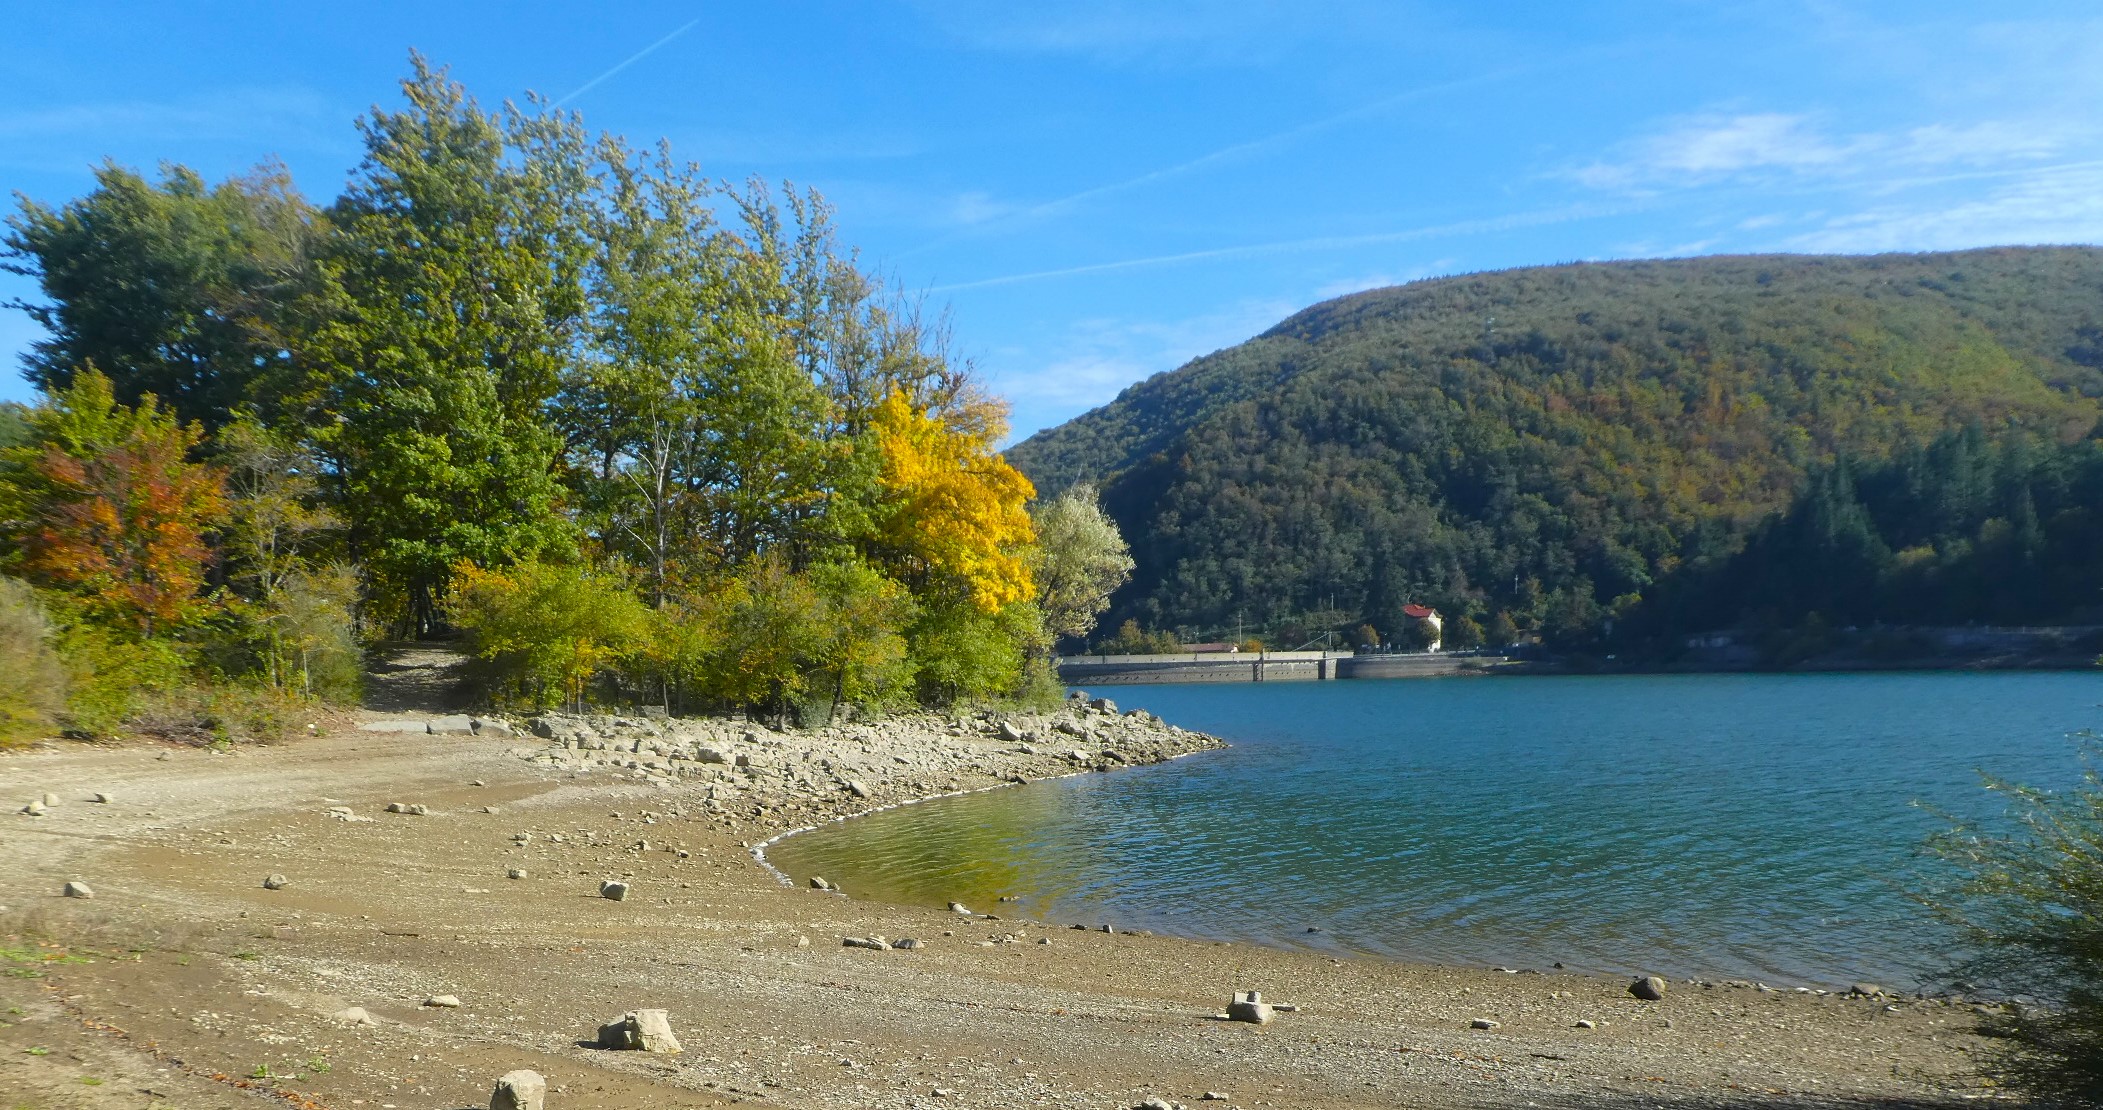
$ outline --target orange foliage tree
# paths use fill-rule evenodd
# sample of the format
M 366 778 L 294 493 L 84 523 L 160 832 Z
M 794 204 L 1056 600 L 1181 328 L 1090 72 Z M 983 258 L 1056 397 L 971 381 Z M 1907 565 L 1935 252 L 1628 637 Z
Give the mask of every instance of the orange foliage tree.
M 913 407 L 901 391 L 893 390 L 874 411 L 870 427 L 881 453 L 881 501 L 875 539 L 879 559 L 898 578 L 921 589 L 944 584 L 955 588 L 982 611 L 990 613 L 1030 597 L 1034 589 L 1025 553 L 1036 537 L 1025 503 L 1035 494 L 1031 482 L 990 448 L 1000 430 L 997 423 L 959 429 Z
M 31 443 L 10 450 L 5 461 L 7 517 L 14 525 L 17 568 L 32 579 L 75 595 L 103 621 L 133 626 L 146 639 L 193 618 L 206 601 L 199 595 L 211 557 L 204 535 L 226 514 L 222 475 L 215 468 L 189 460 L 204 431 L 198 424 L 182 425 L 149 394 L 135 408 L 116 403 L 109 379 L 90 366 L 35 414 Z

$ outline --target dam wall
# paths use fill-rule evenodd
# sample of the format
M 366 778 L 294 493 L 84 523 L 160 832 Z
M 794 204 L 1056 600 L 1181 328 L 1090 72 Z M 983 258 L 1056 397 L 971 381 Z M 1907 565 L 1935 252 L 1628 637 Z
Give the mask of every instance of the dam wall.
M 1467 654 L 1435 653 L 1363 655 L 1339 652 L 1299 652 L 1191 653 L 1180 654 L 1068 656 L 1055 660 L 1060 680 L 1070 685 L 1227 682 L 1318 681 L 1354 678 L 1426 677 L 1485 671 L 1506 661 L 1502 657 Z

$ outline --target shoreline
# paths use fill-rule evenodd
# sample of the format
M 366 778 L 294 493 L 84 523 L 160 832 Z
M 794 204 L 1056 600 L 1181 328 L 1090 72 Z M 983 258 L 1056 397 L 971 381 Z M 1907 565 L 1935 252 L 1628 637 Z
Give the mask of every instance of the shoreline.
M 751 853 L 752 844 L 877 808 L 919 802 L 917 785 L 958 794 L 1212 750 L 1220 742 L 1151 718 L 1071 708 L 1033 719 L 915 716 L 783 734 L 725 721 L 580 720 L 569 738 L 336 730 L 318 739 L 236 753 L 60 744 L 0 758 L 0 801 L 48 790 L 63 798 L 45 817 L 0 816 L 11 850 L 0 864 L 0 935 L 58 940 L 69 961 L 36 964 L 37 979 L 0 978 L 0 1005 L 26 1011 L 0 1032 L 0 1087 L 67 1094 L 56 1106 L 133 1106 L 84 1093 L 74 1077 L 90 1067 L 114 1080 L 146 1066 L 135 1042 L 222 1076 L 297 1074 L 276 1084 L 316 1107 L 470 1105 L 513 1066 L 543 1071 L 559 1110 L 673 1105 L 1126 1107 L 1152 1096 L 1193 1104 L 1212 1090 L 1236 1107 L 1507 1106 L 1530 1100 L 1653 1098 L 1736 1104 L 1898 1097 L 1933 1103 L 1972 1096 L 1969 1011 L 1948 1001 L 1777 993 L 1675 980 L 1663 1003 L 1630 999 L 1624 978 L 1562 971 L 1517 974 L 987 918 L 788 888 Z M 636 1006 L 667 1006 L 688 1051 L 665 1060 L 578 1047 L 596 1024 Z M 1248 988 L 1300 1007 L 1263 1027 L 1217 1021 L 1231 991 Z M 236 1097 L 218 1080 L 165 1076 L 148 1084 L 188 1102 Z M 922 949 L 889 953 L 842 947 L 841 937 L 922 937 Z M 346 1029 L 328 1015 L 360 1005 L 379 1024 Z M 64 880 L 90 882 L 95 901 L 58 898 Z M 631 884 L 626 902 L 597 896 L 603 878 Z M 425 804 L 425 815 L 387 813 L 388 802 Z M 440 993 L 464 1000 L 457 1010 L 423 1005 Z M 290 885 L 263 890 L 264 873 L 284 873 Z M 1001 724 L 1041 737 L 1008 741 Z

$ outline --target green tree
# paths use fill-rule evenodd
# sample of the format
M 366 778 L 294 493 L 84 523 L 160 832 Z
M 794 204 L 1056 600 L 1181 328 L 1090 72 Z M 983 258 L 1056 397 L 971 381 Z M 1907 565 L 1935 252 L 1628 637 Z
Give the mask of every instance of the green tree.
M 374 110 L 360 125 L 367 151 L 347 190 L 330 211 L 321 267 L 331 287 L 311 348 L 331 419 L 314 431 L 332 466 L 334 499 L 349 520 L 351 544 L 413 632 L 431 629 L 453 565 L 495 565 L 569 547 L 571 529 L 559 509 L 555 465 L 561 444 L 548 415 L 584 314 L 579 206 L 584 202 L 581 138 L 573 119 L 508 109 L 501 120 L 481 110 L 462 88 L 419 58 L 402 88 L 408 105 L 401 111 Z
M 55 209 L 24 198 L 1 243 L 9 271 L 37 279 L 48 302 L 16 304 L 47 331 L 23 359 L 28 378 L 46 390 L 67 386 L 79 368 L 94 364 L 112 377 L 117 397 L 129 405 L 152 393 L 182 421 L 217 427 L 239 409 L 270 403 L 285 386 L 299 325 L 297 306 L 310 280 L 309 256 L 315 231 L 314 214 L 281 166 L 269 165 L 211 188 L 185 166 L 166 166 L 158 183 L 112 162 L 97 167 L 94 190 Z
M 1099 615 L 1109 607 L 1110 596 L 1129 579 L 1134 563 L 1116 524 L 1101 509 L 1094 486 L 1084 483 L 1073 486 L 1032 513 L 1038 539 L 1031 568 L 1038 590 L 1037 602 L 1051 637 L 1085 638 L 1094 628 Z

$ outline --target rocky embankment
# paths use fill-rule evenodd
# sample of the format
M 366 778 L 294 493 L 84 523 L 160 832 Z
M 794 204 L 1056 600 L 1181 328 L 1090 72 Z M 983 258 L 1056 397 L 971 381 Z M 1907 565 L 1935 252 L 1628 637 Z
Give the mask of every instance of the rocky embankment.
M 677 789 L 689 805 L 688 818 L 706 817 L 729 829 L 786 830 L 914 799 L 1162 761 L 1224 745 L 1219 739 L 1167 723 L 1144 709 L 1120 712 L 1110 699 L 1075 697 L 1055 712 L 1035 714 L 904 715 L 785 733 L 739 720 L 547 715 L 516 723 L 474 718 L 482 730 L 511 729 L 542 743 L 518 750 L 521 757 L 545 770 Z

